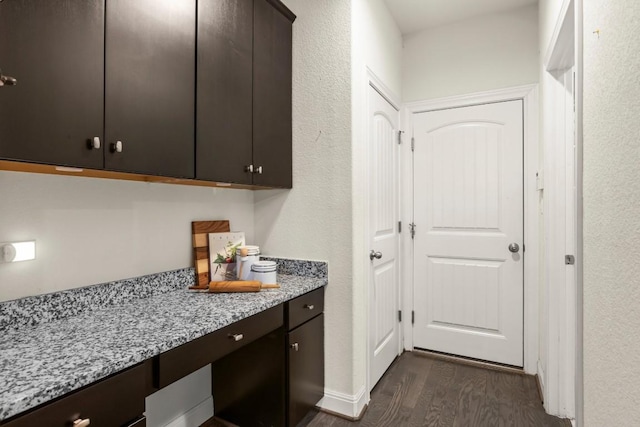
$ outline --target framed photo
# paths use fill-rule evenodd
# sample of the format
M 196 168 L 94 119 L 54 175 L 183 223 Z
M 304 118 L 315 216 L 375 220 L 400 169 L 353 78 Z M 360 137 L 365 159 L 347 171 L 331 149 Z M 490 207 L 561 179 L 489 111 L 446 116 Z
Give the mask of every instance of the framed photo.
M 211 281 L 228 281 L 237 279 L 236 266 L 236 258 L 238 254 L 238 247 L 245 245 L 245 237 L 244 232 L 225 232 L 221 233 L 209 233 L 210 267 L 211 277 Z

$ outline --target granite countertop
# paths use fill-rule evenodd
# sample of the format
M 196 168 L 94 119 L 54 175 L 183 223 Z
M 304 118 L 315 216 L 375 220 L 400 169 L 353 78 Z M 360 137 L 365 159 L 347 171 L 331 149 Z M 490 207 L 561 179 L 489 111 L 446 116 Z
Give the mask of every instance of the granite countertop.
M 0 338 L 0 421 L 99 380 L 168 350 L 217 330 L 232 323 L 260 312 L 327 284 L 327 278 L 279 274 L 280 289 L 263 290 L 258 293 L 212 294 L 178 288 L 148 297 L 142 297 L 86 310 L 73 316 L 14 328 L 5 328 Z

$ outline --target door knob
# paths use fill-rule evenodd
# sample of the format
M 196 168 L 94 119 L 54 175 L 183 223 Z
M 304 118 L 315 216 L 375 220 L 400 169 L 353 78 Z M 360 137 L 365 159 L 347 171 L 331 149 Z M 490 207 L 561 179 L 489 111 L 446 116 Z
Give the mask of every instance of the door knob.
M 371 250 L 369 255 L 370 259 L 370 260 L 377 259 L 381 259 L 382 257 L 382 253 L 380 252 L 376 252 L 373 250 Z
M 511 243 L 508 247 L 509 251 L 513 253 L 515 253 L 519 252 L 519 245 L 516 243 Z

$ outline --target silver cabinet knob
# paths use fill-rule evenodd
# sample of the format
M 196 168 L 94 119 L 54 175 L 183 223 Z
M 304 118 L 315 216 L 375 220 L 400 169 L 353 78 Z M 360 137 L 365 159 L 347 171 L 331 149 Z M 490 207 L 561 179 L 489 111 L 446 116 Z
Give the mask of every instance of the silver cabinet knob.
M 377 259 L 381 259 L 382 257 L 382 253 L 380 252 L 376 252 L 373 250 L 371 250 L 369 255 L 370 259 L 370 260 Z
M 509 251 L 513 253 L 515 253 L 519 252 L 519 245 L 516 243 L 511 243 L 508 247 Z
M 305 309 L 312 310 L 315 308 L 313 304 L 305 304 L 304 307 Z
M 263 173 L 263 168 L 262 166 L 258 166 L 255 170 L 254 173 L 261 174 Z
M 111 144 L 111 152 L 118 153 L 122 153 L 123 149 L 123 145 L 122 141 L 116 141 L 115 143 Z
M 244 338 L 243 334 L 233 334 L 229 335 L 229 338 L 234 340 L 236 342 L 240 341 Z
M 93 137 L 89 142 L 89 148 L 91 149 L 95 149 L 97 150 L 101 148 L 101 142 L 99 137 Z
M 17 83 L 17 79 L 14 78 L 14 77 L 3 75 L 1 69 L 0 71 L 0 87 L 5 86 L 15 86 Z
M 293 350 L 297 352 L 298 350 L 299 352 L 299 345 L 297 342 L 290 345 L 290 346 Z
M 245 166 L 245 172 L 252 173 L 254 172 L 254 167 L 252 164 L 250 165 Z
M 88 419 L 77 419 L 74 421 L 73 422 L 73 427 L 88 427 L 90 424 L 90 419 L 86 418 Z

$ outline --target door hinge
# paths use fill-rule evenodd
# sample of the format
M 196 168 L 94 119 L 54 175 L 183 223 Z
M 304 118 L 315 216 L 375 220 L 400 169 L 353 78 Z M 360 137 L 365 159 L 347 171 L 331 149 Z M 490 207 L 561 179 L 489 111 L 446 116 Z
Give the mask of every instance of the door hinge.
M 411 151 L 414 152 L 415 148 L 415 139 L 413 136 L 411 139 Z
M 402 223 L 400 220 L 398 223 L 398 233 L 401 233 L 402 229 Z
M 402 322 L 402 311 L 400 310 L 398 310 L 398 321 L 401 322 Z
M 400 130 L 398 132 L 398 143 L 399 145 L 402 144 L 402 134 L 405 132 Z
M 565 255 L 565 264 L 568 265 L 574 265 L 575 263 L 575 256 L 571 255 Z
M 415 237 L 416 231 L 416 227 L 415 223 L 410 223 L 409 226 L 410 234 L 412 239 L 416 238 Z
M 412 325 L 415 324 L 415 311 L 412 310 L 411 321 Z

